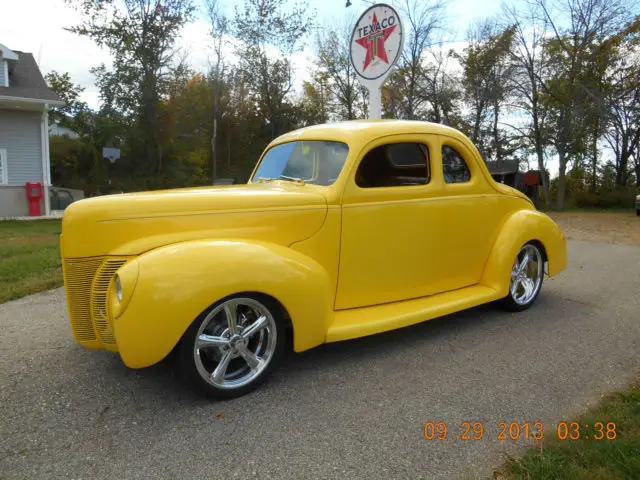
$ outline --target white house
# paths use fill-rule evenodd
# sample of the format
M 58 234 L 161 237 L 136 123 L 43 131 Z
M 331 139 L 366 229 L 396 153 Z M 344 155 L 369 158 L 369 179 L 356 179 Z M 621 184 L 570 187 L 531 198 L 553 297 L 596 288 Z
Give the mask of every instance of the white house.
M 25 186 L 25 182 L 40 182 L 43 187 L 43 197 L 41 203 L 41 211 L 48 215 L 50 211 L 49 189 L 51 185 L 49 143 L 48 110 L 53 107 L 64 105 L 59 96 L 48 88 L 32 54 L 18 51 L 12 51 L 0 43 L 0 217 L 11 216 L 25 216 L 29 213 Z

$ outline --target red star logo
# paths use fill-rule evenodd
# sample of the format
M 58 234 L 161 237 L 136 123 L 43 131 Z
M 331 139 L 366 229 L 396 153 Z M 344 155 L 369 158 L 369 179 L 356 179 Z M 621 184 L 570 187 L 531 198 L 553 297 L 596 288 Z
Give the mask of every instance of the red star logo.
M 363 67 L 363 72 L 368 67 L 375 57 L 377 57 L 386 63 L 389 63 L 385 47 L 385 41 L 395 29 L 397 25 L 393 25 L 383 29 L 378 22 L 374 11 L 372 22 L 373 31 L 367 35 L 355 41 L 367 50 L 367 51 Z

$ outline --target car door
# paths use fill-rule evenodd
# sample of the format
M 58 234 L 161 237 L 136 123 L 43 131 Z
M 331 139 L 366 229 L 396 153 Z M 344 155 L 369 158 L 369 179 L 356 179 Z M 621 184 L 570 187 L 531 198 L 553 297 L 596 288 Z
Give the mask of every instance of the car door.
M 393 135 L 376 140 L 364 148 L 349 174 L 343 197 L 340 263 L 335 309 L 345 309 L 385 303 L 432 294 L 437 290 L 438 260 L 432 255 L 440 246 L 438 231 L 439 214 L 429 200 L 436 200 L 442 188 L 442 182 L 433 182 L 431 151 L 437 151 L 439 144 L 437 137 L 428 135 Z
M 438 210 L 441 216 L 440 225 L 442 238 L 446 240 L 439 255 L 442 260 L 439 282 L 439 289 L 444 292 L 476 284 L 480 281 L 486 262 L 505 218 L 519 200 L 502 195 L 492 188 L 487 177 L 483 174 L 480 164 L 483 160 L 464 143 L 452 137 L 441 135 L 438 151 L 433 155 L 435 165 L 433 178 L 442 177 L 442 186 Z

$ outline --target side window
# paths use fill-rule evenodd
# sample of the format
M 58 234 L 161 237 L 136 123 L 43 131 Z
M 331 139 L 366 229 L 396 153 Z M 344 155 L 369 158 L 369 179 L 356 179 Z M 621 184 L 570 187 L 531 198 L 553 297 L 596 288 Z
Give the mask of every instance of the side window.
M 427 184 L 430 180 L 429 157 L 428 149 L 425 145 L 417 143 L 395 143 L 377 147 L 368 152 L 361 161 L 355 176 L 356 184 L 362 188 L 421 185 Z
M 445 145 L 442 150 L 442 159 L 444 179 L 446 183 L 462 183 L 470 181 L 470 172 L 466 163 L 462 156 L 453 148 Z

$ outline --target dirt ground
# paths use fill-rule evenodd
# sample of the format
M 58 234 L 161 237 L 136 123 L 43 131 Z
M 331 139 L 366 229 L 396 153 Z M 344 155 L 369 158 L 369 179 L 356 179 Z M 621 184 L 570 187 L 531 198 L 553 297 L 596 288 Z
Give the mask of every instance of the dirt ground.
M 598 212 L 577 212 L 552 212 L 548 213 L 560 226 L 568 239 L 572 239 L 600 243 L 635 245 L 640 246 L 640 217 L 637 217 L 634 211 L 628 213 Z

